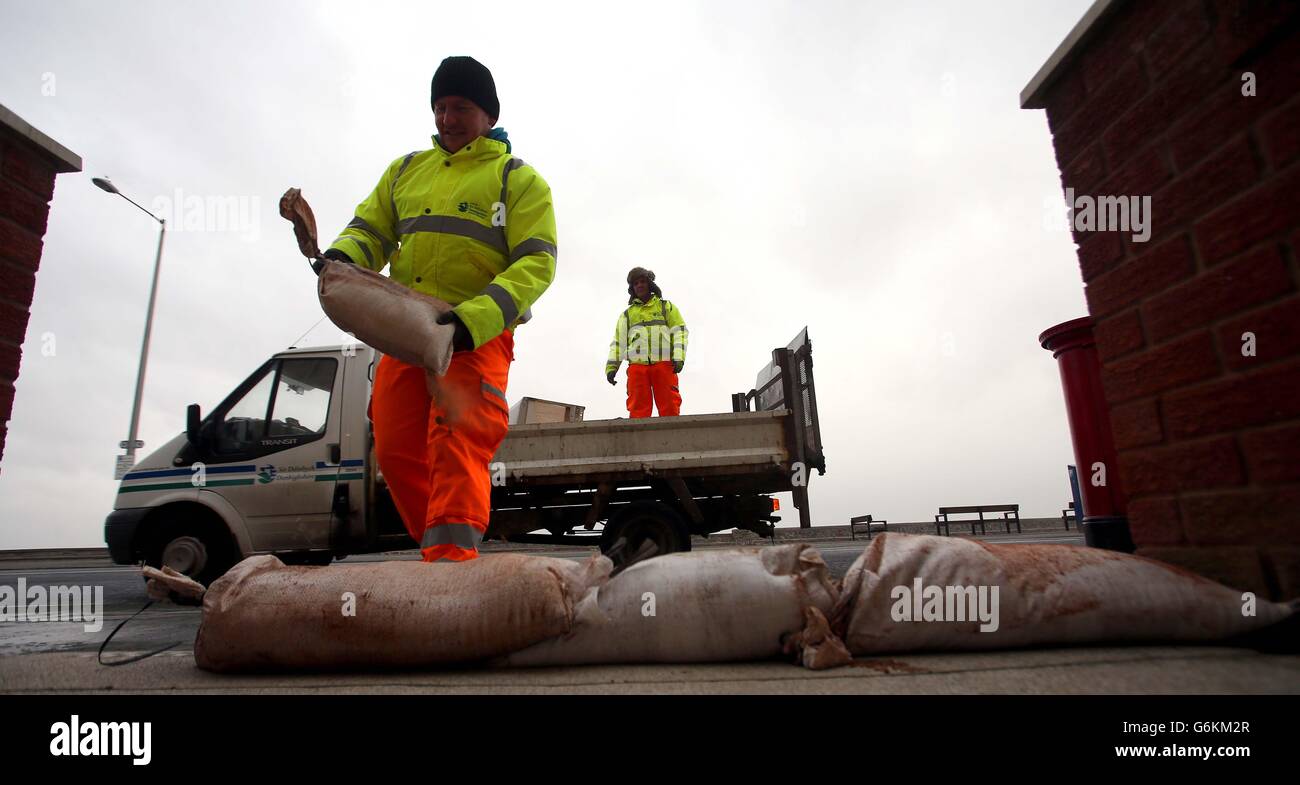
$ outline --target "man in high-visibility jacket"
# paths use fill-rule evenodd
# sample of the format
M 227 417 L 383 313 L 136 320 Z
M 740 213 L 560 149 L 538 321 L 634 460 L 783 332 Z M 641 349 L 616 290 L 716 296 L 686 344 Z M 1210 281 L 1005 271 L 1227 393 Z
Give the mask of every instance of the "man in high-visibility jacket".
M 392 280 L 455 306 L 438 321 L 455 324 L 454 353 L 449 370 L 430 397 L 425 370 L 383 355 L 376 369 L 369 412 L 374 426 L 376 457 L 400 515 L 426 561 L 473 559 L 489 521 L 491 480 L 488 464 L 508 429 L 507 383 L 515 326 L 530 317 L 530 307 L 552 282 L 556 264 L 556 227 L 549 185 L 537 171 L 512 155 L 505 131 L 495 127 L 500 108 L 491 72 L 471 57 L 448 57 L 433 75 L 431 102 L 437 129 L 432 149 L 413 152 L 392 162 L 325 256 L 380 271 L 388 264 Z
M 679 416 L 682 399 L 678 377 L 684 366 L 688 334 L 685 322 L 678 308 L 663 298 L 652 271 L 636 266 L 628 274 L 629 307 L 619 316 L 608 354 L 606 376 L 609 383 L 614 386 L 617 371 L 624 359 L 628 360 L 627 383 L 627 408 L 631 418 L 651 417 L 653 404 L 660 416 Z

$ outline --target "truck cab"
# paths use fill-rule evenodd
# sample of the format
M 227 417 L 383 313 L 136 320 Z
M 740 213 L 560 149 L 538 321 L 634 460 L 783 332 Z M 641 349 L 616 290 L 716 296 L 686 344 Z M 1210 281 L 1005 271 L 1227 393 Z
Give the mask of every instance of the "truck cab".
M 267 360 L 203 418 L 195 405 L 189 407 L 186 430 L 145 458 L 123 478 L 113 509 L 106 522 L 105 536 L 114 562 L 165 564 L 207 583 L 244 556 L 273 552 L 289 562 L 322 564 L 381 538 L 380 531 L 350 530 L 347 521 L 365 521 L 362 507 L 367 495 L 368 422 L 366 415 L 373 349 L 351 345 L 288 349 Z M 394 540 L 409 539 L 398 519 Z

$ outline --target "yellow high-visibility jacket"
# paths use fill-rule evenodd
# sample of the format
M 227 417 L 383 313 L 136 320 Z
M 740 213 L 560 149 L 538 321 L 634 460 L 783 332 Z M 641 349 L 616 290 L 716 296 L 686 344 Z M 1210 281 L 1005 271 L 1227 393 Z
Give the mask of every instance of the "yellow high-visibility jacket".
M 629 364 L 651 364 L 664 361 L 679 361 L 684 363 L 688 337 L 687 327 L 679 310 L 675 305 L 652 294 L 647 302 L 636 299 L 620 316 L 616 324 L 614 337 L 610 344 L 606 368 L 606 374 L 617 370 L 625 358 Z
M 446 151 L 435 139 L 433 149 L 413 152 L 392 162 L 331 248 L 347 255 L 353 262 L 378 272 L 390 264 L 392 280 L 450 303 L 468 330 L 476 348 L 498 336 L 503 330 L 529 318 L 529 309 L 553 281 L 556 266 L 557 236 L 550 188 L 541 175 L 524 161 L 507 153 L 507 143 L 481 136 L 453 154 Z

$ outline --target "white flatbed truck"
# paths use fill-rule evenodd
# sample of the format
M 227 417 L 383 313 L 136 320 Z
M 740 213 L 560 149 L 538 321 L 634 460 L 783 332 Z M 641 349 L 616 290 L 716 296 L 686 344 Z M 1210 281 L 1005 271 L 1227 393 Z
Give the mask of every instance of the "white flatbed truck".
M 367 408 L 377 353 L 367 346 L 353 345 L 289 349 L 272 356 L 203 418 L 196 403 L 188 408 L 186 430 L 145 458 L 124 477 L 105 525 L 105 539 L 115 563 L 168 565 L 207 584 L 243 557 L 271 552 L 290 563 L 325 564 L 348 555 L 416 548 L 397 513 L 375 459 Z M 825 473 L 812 372 L 811 343 L 804 328 L 789 346 L 778 348 L 750 391 L 733 395 L 731 413 L 512 425 L 493 461 L 492 513 L 485 540 L 596 546 L 622 564 L 662 553 L 690 550 L 692 537 L 738 528 L 769 536 L 777 519 L 775 493 L 792 492 L 803 526 L 809 526 L 807 483 L 814 468 Z

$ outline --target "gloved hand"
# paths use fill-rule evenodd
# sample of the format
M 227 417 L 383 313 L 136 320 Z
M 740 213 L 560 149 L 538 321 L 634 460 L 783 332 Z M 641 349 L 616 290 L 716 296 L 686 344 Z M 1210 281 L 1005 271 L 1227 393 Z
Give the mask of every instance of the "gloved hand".
M 351 264 L 355 262 L 343 252 L 332 248 L 327 250 L 321 255 L 325 258 Z
M 616 385 L 616 378 L 617 370 L 612 370 L 607 373 L 606 378 L 610 385 Z
M 325 265 L 325 260 L 333 260 L 349 264 L 353 264 L 352 259 L 342 252 L 335 249 L 328 249 L 322 255 L 311 262 L 312 269 L 318 276 L 323 272 Z
M 454 324 L 455 332 L 453 338 L 453 352 L 471 351 L 475 349 L 472 337 L 467 328 L 453 311 L 447 311 L 440 315 L 436 320 L 438 324 Z
M 678 361 L 674 360 L 673 365 L 674 373 L 680 373 L 684 366 L 684 361 Z

